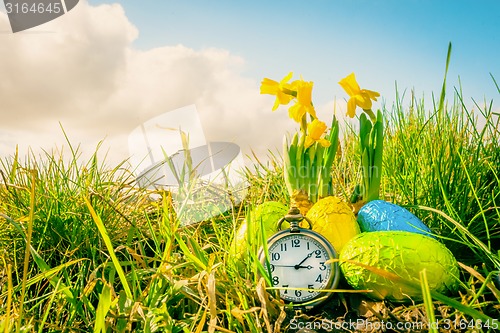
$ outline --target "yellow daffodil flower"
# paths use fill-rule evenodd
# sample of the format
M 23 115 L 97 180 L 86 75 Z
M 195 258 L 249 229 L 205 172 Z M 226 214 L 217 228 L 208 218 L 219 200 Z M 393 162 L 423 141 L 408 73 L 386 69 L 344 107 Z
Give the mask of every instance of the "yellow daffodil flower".
M 292 78 L 294 72 L 291 72 L 286 76 L 279 82 L 266 78 L 261 82 L 260 93 L 265 94 L 275 95 L 276 99 L 274 105 L 272 109 L 274 112 L 278 107 L 280 105 L 285 105 L 289 103 L 294 97 L 291 93 L 292 93 L 291 88 L 291 84 L 287 82 Z
M 308 133 L 305 140 L 304 146 L 307 148 L 314 144 L 315 142 L 319 142 L 323 147 L 329 147 L 331 142 L 323 138 L 321 138 L 322 136 L 325 132 L 327 128 L 326 124 L 318 119 L 314 119 L 313 121 L 309 123 L 307 127 Z
M 372 100 L 376 101 L 380 94 L 374 91 L 364 89 L 360 89 L 360 87 L 356 80 L 354 72 L 350 74 L 339 82 L 339 83 L 346 92 L 350 97 L 347 104 L 347 115 L 352 118 L 355 116 L 356 106 L 360 107 L 364 110 L 370 110 L 372 106 Z
M 289 116 L 297 122 L 300 123 L 305 114 L 307 113 L 311 114 L 316 119 L 316 114 L 312 102 L 312 93 L 313 83 L 312 81 L 308 82 L 301 80 L 296 81 L 292 82 L 292 89 L 297 91 L 297 100 L 296 104 L 289 108 Z

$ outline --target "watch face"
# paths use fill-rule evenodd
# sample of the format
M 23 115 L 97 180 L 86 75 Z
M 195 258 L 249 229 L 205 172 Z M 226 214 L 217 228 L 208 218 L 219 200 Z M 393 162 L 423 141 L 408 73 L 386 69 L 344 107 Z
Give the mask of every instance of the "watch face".
M 328 243 L 317 236 L 311 236 L 312 232 L 305 230 L 299 233 L 288 233 L 277 234 L 275 238 L 270 239 L 268 248 L 269 256 L 269 266 L 271 273 L 271 280 L 273 287 L 280 288 L 306 288 L 307 290 L 280 289 L 280 296 L 283 300 L 294 303 L 302 303 L 310 301 L 321 295 L 321 290 L 331 288 L 334 281 L 337 281 L 338 276 L 337 272 L 338 268 L 337 264 L 327 263 L 328 260 L 336 257 L 335 251 Z

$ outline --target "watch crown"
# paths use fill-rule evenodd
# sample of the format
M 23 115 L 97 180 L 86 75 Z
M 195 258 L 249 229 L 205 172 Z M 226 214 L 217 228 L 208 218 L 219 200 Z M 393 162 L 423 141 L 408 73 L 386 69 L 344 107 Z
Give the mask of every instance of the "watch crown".
M 298 232 L 299 230 L 299 224 L 304 218 L 304 217 L 300 212 L 300 210 L 296 207 L 291 207 L 288 213 L 285 217 L 285 220 L 290 223 L 290 228 L 291 232 Z
M 302 216 L 302 214 L 300 212 L 299 208 L 294 206 L 290 208 L 287 215 L 291 215 L 295 216 L 299 215 Z

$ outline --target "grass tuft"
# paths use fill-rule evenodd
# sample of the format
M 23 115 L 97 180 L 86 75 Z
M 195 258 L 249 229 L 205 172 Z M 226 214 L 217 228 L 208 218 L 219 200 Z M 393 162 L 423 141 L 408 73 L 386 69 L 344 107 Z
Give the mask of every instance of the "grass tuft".
M 460 261 L 460 291 L 454 295 L 439 295 L 429 290 L 423 272 L 417 288 L 423 292 L 425 302 L 410 304 L 373 303 L 359 294 L 338 292 L 324 307 L 308 314 L 296 314 L 278 300 L 275 292 L 266 287 L 266 270 L 256 257 L 259 240 L 265 237 L 252 222 L 249 214 L 258 204 L 272 200 L 288 204 L 289 196 L 283 180 L 282 157 L 271 152 L 267 163 L 251 156 L 253 166 L 244 170 L 249 186 L 247 199 L 232 210 L 196 225 L 182 227 L 174 212 L 171 196 L 168 192 L 154 192 L 133 187 L 134 177 L 124 162 L 113 168 L 98 160 L 97 152 L 87 161 L 81 162 L 79 148 L 71 146 L 68 155 L 46 152 L 40 157 L 31 153 L 23 159 L 16 153 L 0 162 L 0 332 L 267 332 L 293 331 L 291 319 L 318 322 L 325 319 L 335 323 L 362 318 L 370 322 L 395 321 L 424 323 L 413 332 L 434 330 L 429 323 L 437 323 L 440 328 L 452 323 L 458 332 L 477 329 L 462 325 L 483 318 L 492 330 L 500 313 L 500 290 L 495 283 L 500 270 L 500 151 L 499 114 L 494 112 L 493 102 L 477 104 L 469 110 L 460 90 L 455 90 L 453 103 L 448 104 L 441 95 L 438 106 L 430 111 L 424 108 L 425 102 L 412 95 L 409 107 L 403 107 L 404 97 L 399 96 L 392 109 L 383 109 L 386 129 L 382 180 L 383 198 L 407 207 L 423 220 Z M 335 194 L 347 201 L 360 179 L 358 142 L 354 131 L 347 127 L 333 167 Z M 230 248 L 239 227 L 245 220 L 248 224 L 247 247 L 243 256 Z

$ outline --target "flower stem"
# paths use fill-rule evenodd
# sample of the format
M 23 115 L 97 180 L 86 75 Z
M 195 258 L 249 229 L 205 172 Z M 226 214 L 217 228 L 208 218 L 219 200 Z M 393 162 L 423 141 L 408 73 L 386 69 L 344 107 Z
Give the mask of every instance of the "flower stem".
M 364 112 L 369 116 L 372 123 L 372 125 L 373 123 L 374 125 L 377 120 L 377 118 L 371 109 L 363 109 Z
M 305 115 L 302 117 L 300 125 L 301 129 L 302 132 L 304 136 L 307 135 L 307 118 L 306 120 L 307 114 L 303 114 Z

